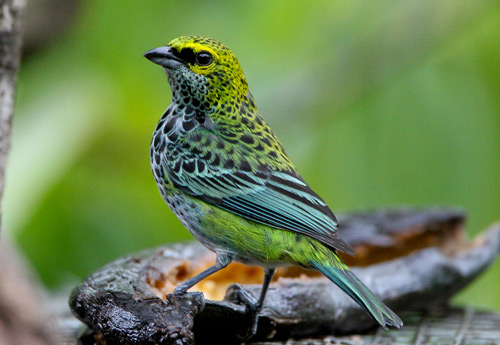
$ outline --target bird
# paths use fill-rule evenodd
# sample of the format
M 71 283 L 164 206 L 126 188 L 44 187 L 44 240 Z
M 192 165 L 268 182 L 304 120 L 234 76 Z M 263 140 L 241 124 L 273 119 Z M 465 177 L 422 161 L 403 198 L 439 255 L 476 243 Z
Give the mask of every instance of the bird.
M 276 136 L 259 112 L 239 62 L 230 49 L 214 39 L 197 36 L 181 36 L 160 47 L 148 51 L 143 55 L 150 61 L 163 67 L 166 72 L 172 93 L 171 103 L 161 117 L 154 131 L 150 148 L 151 166 L 160 194 L 181 222 L 196 239 L 216 254 L 215 264 L 197 275 L 179 284 L 172 293 L 182 295 L 197 283 L 235 261 L 264 268 L 264 281 L 260 295 L 256 301 L 245 295 L 241 296 L 250 314 L 250 325 L 244 339 L 249 339 L 256 334 L 258 315 L 262 308 L 268 288 L 277 267 L 291 265 L 320 271 L 363 308 L 384 328 L 402 326 L 402 320 L 371 292 L 349 269 L 338 255 L 338 251 L 354 255 L 354 249 L 339 236 L 337 218 L 324 200 L 314 192 L 299 174 Z

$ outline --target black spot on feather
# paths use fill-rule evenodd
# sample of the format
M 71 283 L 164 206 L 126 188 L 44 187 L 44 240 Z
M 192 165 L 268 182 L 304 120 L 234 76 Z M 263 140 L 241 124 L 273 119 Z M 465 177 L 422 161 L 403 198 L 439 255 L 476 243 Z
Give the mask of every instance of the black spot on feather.
M 195 127 L 196 123 L 194 119 L 192 119 L 188 121 L 184 121 L 182 124 L 182 128 L 183 126 L 184 131 L 189 132 L 191 130 Z
M 154 139 L 154 146 L 156 149 L 157 145 L 158 147 L 161 139 L 160 135 L 156 135 Z
M 227 159 L 224 163 L 224 168 L 228 169 L 232 169 L 234 166 L 234 161 L 231 159 Z
M 163 128 L 163 133 L 166 134 L 172 130 L 177 120 L 175 117 L 169 119 Z
M 220 149 L 224 149 L 225 145 L 224 141 L 219 139 L 217 142 L 216 147 L 216 148 Z
M 246 133 L 241 136 L 241 141 L 242 141 L 247 144 L 252 144 L 254 143 L 254 139 L 250 134 Z
M 240 168 L 242 171 L 251 172 L 252 170 L 251 166 L 248 161 L 243 160 L 240 164 Z
M 193 173 L 195 171 L 196 165 L 195 161 L 193 160 L 189 161 L 186 161 L 182 163 L 182 169 L 188 173 Z
M 220 159 L 219 155 L 217 155 L 215 154 L 212 162 L 210 163 L 216 166 L 218 166 L 220 163 Z
M 201 160 L 197 160 L 196 163 L 198 171 L 199 172 L 203 171 L 205 168 L 205 162 L 204 164 Z

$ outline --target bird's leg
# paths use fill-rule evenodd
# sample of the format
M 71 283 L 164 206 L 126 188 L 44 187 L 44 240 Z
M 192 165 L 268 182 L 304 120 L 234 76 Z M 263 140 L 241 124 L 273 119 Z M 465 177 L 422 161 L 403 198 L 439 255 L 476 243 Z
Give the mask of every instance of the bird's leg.
M 253 298 L 248 294 L 240 290 L 240 294 L 239 297 L 243 303 L 247 306 L 250 314 L 250 326 L 246 334 L 243 338 L 243 340 L 247 340 L 251 338 L 256 334 L 257 328 L 258 319 L 258 315 L 262 309 L 265 298 L 268 288 L 276 269 L 272 268 L 273 269 L 265 269 L 265 275 L 264 280 L 261 292 L 257 302 L 254 302 Z
M 226 267 L 232 260 L 232 256 L 225 254 L 217 254 L 216 261 L 215 265 L 212 266 L 205 270 L 188 280 L 183 282 L 176 287 L 173 293 L 176 295 L 181 295 L 186 293 L 190 288 L 209 276 Z

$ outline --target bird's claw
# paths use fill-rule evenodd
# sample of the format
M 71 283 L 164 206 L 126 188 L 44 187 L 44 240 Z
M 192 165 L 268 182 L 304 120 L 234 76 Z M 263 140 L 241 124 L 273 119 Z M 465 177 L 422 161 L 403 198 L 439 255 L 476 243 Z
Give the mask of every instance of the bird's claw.
M 261 309 L 257 302 L 255 298 L 239 284 L 235 284 L 228 290 L 229 292 L 226 298 L 236 303 L 240 303 L 245 305 L 246 309 L 246 313 L 249 314 L 250 320 L 250 326 L 247 331 L 245 335 L 238 335 L 238 338 L 242 341 L 247 341 L 255 335 L 257 331 L 258 319 L 258 315 Z
M 251 315 L 251 324 L 247 331 L 248 332 L 244 335 L 239 335 L 238 333 L 237 337 L 243 342 L 245 342 L 249 340 L 254 337 L 257 331 L 258 319 L 258 315 L 259 314 L 255 313 Z
M 228 290 L 226 297 L 226 299 L 238 304 L 240 303 L 245 305 L 248 313 L 256 309 L 256 299 L 246 290 L 239 284 L 233 284 Z
M 178 296 L 183 295 L 187 293 L 187 291 L 183 289 L 175 288 L 172 294 Z

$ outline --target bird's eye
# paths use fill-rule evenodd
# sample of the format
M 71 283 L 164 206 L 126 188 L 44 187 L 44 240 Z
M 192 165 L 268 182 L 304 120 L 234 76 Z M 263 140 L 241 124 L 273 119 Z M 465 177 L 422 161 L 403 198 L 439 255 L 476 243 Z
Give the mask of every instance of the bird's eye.
M 198 65 L 202 66 L 206 66 L 212 63 L 213 60 L 212 55 L 212 54 L 206 51 L 200 51 L 196 56 L 196 61 Z

